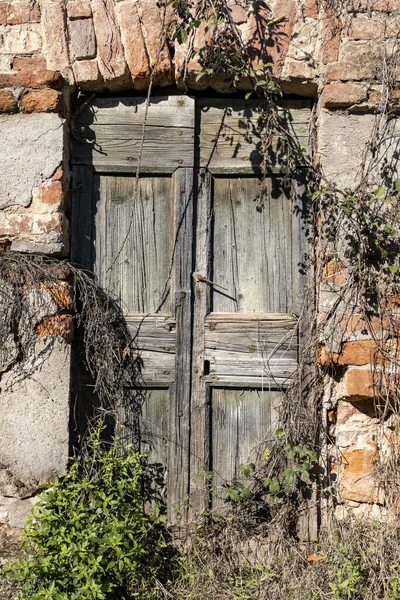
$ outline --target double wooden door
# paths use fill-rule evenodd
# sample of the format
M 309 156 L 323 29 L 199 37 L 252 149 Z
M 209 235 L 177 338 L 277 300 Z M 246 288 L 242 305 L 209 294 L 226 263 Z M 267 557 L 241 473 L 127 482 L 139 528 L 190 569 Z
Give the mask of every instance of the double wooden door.
M 269 178 L 260 178 L 262 138 L 258 132 L 256 104 L 245 100 L 195 99 L 179 95 L 152 99 L 149 108 L 143 98 L 98 99 L 79 114 L 76 126 L 82 140 L 73 150 L 72 260 L 96 272 L 100 282 L 119 298 L 143 361 L 143 388 L 145 396 L 141 424 L 141 446 L 151 462 L 158 463 L 164 468 L 168 511 L 171 521 L 187 518 L 188 510 L 194 515 L 205 509 L 210 498 L 205 493 L 204 471 L 213 471 L 214 505 L 218 505 L 218 489 L 237 475 L 239 464 L 255 460 L 258 452 L 272 432 L 282 392 L 290 383 L 298 362 L 298 317 L 301 311 L 304 276 L 301 265 L 307 250 L 304 197 L 300 167 L 290 182 L 282 177 L 283 152 L 280 139 L 275 140 L 270 151 Z M 307 146 L 310 110 L 307 102 L 299 102 L 291 107 L 282 106 L 282 115 L 299 144 Z

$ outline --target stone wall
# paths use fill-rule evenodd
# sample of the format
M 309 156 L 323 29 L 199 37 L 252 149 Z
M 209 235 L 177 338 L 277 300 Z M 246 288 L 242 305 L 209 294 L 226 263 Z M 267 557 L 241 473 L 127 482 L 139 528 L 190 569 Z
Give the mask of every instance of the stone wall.
M 75 93 L 121 93 L 147 90 L 154 66 L 154 86 L 176 86 L 183 91 L 190 89 L 232 92 L 231 84 L 222 77 L 195 79 L 201 67 L 194 56 L 185 69 L 186 45 L 167 40 L 157 59 L 159 41 L 163 28 L 161 13 L 154 0 L 0 0 L 0 161 L 0 242 L 10 242 L 12 251 L 68 256 L 69 143 L 71 132 L 71 100 Z M 306 96 L 315 99 L 315 156 L 328 180 L 344 188 L 355 184 L 363 150 L 373 124 L 373 112 L 381 100 L 383 55 L 392 53 L 400 25 L 400 0 L 290 0 L 271 0 L 272 18 L 284 17 L 274 29 L 268 48 L 274 71 L 285 93 Z M 366 336 L 362 325 L 355 315 L 351 326 L 343 324 L 343 344 L 336 348 L 321 338 L 321 369 L 335 361 L 341 376 L 327 377 L 324 409 L 337 455 L 340 503 L 353 510 L 382 512 L 384 500 L 374 477 L 375 465 L 387 444 L 386 426 L 380 424 L 373 410 L 374 392 L 372 374 L 374 342 Z M 68 445 L 67 426 L 68 350 L 65 340 L 57 336 L 53 354 L 42 367 L 40 377 L 50 384 L 50 405 L 32 381 L 16 383 L 12 391 L 1 393 L 1 412 L 7 416 L 1 426 L 0 462 L 4 465 L 0 475 L 0 518 L 18 526 L 22 521 L 12 517 L 13 502 L 22 498 L 20 492 L 4 493 L 1 482 L 11 479 L 42 482 L 51 472 L 64 469 Z M 231 0 L 232 17 L 257 62 L 263 37 L 254 5 L 262 12 L 262 4 Z M 346 278 L 346 265 L 331 260 L 324 268 L 324 278 L 318 299 L 321 322 Z M 24 431 L 18 451 L 4 442 L 18 424 Z M 201 26 L 194 41 L 194 48 L 201 48 L 208 33 Z M 15 409 L 27 395 L 33 395 L 17 420 Z M 400 101 L 400 85 L 393 91 L 392 104 L 394 112 Z M 2 375 L 2 388 L 7 387 L 13 374 Z M 38 460 L 26 455 L 29 447 L 38 452 Z M 335 11 L 335 5 L 346 7 L 347 11 Z M 395 148 L 386 150 L 396 158 Z M 48 426 L 56 428 L 52 438 Z M 397 63 L 397 77 L 400 81 L 400 67 Z M 31 438 L 33 425 L 38 433 Z

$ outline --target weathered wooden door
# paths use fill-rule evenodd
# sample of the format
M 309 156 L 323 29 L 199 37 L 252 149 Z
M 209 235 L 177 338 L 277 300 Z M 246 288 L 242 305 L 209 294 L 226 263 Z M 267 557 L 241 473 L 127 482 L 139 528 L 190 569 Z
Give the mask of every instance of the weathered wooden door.
M 260 179 L 261 139 L 257 132 L 255 103 L 238 100 L 195 100 L 184 95 L 153 99 L 148 110 L 144 99 L 97 99 L 90 108 L 81 112 L 76 123 L 83 141 L 73 151 L 72 259 L 95 271 L 101 283 L 120 299 L 144 361 L 143 384 L 146 394 L 142 418 L 142 449 L 165 468 L 168 511 L 171 520 L 188 518 L 185 500 L 189 497 L 193 515 L 207 507 L 204 485 L 196 475 L 204 470 L 212 470 L 216 489 L 236 476 L 239 464 L 251 461 L 273 428 L 277 405 L 296 368 L 298 348 L 297 318 L 303 284 L 300 265 L 306 252 L 300 181 L 284 182 L 281 171 L 282 155 L 278 140 L 271 151 L 269 178 Z M 303 101 L 290 110 L 283 109 L 289 127 L 302 145 L 307 146 L 309 107 Z M 141 170 L 137 183 L 135 173 L 138 162 Z

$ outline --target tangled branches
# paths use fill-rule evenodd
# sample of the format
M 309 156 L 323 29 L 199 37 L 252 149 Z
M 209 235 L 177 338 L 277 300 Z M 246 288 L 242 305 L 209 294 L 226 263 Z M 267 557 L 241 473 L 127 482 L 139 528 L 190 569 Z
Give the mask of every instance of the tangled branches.
M 13 370 L 15 377 L 28 377 L 43 361 L 55 345 L 55 340 L 65 338 L 69 341 L 74 320 L 76 327 L 76 337 L 83 354 L 83 360 L 93 382 L 93 393 L 97 396 L 100 412 L 114 410 L 129 403 L 132 410 L 139 409 L 135 404 L 135 395 L 140 375 L 140 361 L 118 304 L 99 286 L 92 274 L 79 269 L 65 261 L 61 262 L 50 258 L 3 252 L 0 256 L 0 301 L 3 308 L 0 323 L 0 338 L 5 341 L 0 357 L 2 373 Z

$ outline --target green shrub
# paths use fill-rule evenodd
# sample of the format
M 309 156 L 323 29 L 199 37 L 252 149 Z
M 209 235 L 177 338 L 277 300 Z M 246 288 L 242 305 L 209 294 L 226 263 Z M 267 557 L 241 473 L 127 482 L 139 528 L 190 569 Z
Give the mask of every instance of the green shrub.
M 60 479 L 54 479 L 24 530 L 23 554 L 20 559 L 7 567 L 8 574 L 19 582 L 19 600 L 51 599 L 56 600 L 114 599 L 137 598 L 147 600 L 159 598 L 159 581 L 165 574 L 170 561 L 168 546 L 159 517 L 145 515 L 142 487 L 143 470 L 141 456 L 131 451 L 121 455 L 112 450 L 102 448 L 99 430 L 92 439 L 90 449 L 86 456 L 73 462 L 67 475 Z

